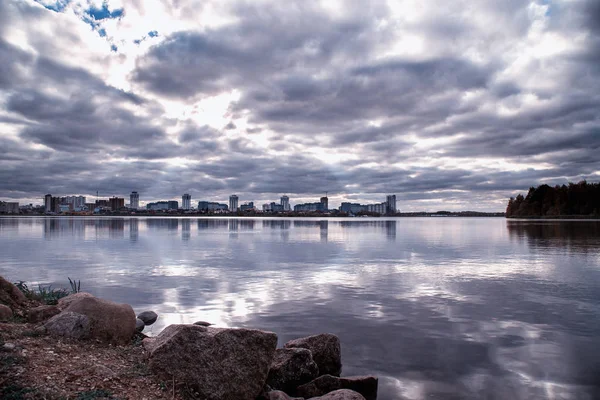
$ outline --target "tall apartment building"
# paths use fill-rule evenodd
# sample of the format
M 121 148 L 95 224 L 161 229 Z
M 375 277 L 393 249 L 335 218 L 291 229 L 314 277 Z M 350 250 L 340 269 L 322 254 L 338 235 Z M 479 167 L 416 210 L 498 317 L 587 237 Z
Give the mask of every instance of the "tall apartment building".
M 52 195 L 50 194 L 46 194 L 44 198 L 44 202 L 45 212 L 48 213 L 53 211 L 52 206 Z
M 280 204 L 283 208 L 283 211 L 289 211 L 291 210 L 288 196 L 285 195 L 280 198 Z
M 117 211 L 122 208 L 124 207 L 124 198 L 113 197 L 109 199 L 109 205 L 112 211 Z
M 237 211 L 238 209 L 238 205 L 239 199 L 237 195 L 231 195 L 229 198 L 229 210 L 233 212 Z
M 320 198 L 320 202 L 322 205 L 322 210 L 324 211 L 328 211 L 328 197 L 325 196 Z
M 133 191 L 130 195 L 130 208 L 136 210 L 134 209 L 139 209 L 139 195 L 137 191 Z
M 396 195 L 387 195 L 386 197 L 387 211 L 388 214 L 394 214 L 397 212 L 396 203 Z
M 189 194 L 184 194 L 182 197 L 182 209 L 186 210 L 190 210 L 191 208 L 191 195 Z

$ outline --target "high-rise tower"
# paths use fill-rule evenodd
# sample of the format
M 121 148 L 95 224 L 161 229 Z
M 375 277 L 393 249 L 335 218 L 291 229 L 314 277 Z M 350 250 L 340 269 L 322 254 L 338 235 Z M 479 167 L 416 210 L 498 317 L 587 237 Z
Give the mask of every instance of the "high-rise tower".
M 386 205 L 387 211 L 385 211 L 389 214 L 394 214 L 397 212 L 396 203 L 396 195 L 387 195 L 386 198 Z
M 133 191 L 130 195 L 130 208 L 135 210 L 138 209 L 139 209 L 139 195 L 137 191 Z
M 186 210 L 190 210 L 191 206 L 191 195 L 186 193 L 182 197 L 182 209 Z
M 238 210 L 238 203 L 239 199 L 237 195 L 231 195 L 229 198 L 229 210 L 232 212 L 234 212 Z
M 290 211 L 289 197 L 285 195 L 280 198 L 280 203 L 283 208 L 283 211 Z

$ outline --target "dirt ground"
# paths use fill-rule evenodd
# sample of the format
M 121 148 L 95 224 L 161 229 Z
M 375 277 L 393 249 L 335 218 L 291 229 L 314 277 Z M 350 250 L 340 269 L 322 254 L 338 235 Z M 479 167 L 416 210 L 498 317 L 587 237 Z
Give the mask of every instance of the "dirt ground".
M 0 323 L 0 400 L 23 399 L 74 399 L 81 400 L 104 399 L 130 399 L 134 400 L 173 399 L 182 399 L 190 397 L 181 394 L 186 392 L 172 382 L 162 382 L 153 376 L 147 367 L 140 336 L 127 346 L 115 346 L 89 341 L 75 341 L 61 340 L 48 336 L 36 334 L 34 324 L 12 322 L 14 323 Z

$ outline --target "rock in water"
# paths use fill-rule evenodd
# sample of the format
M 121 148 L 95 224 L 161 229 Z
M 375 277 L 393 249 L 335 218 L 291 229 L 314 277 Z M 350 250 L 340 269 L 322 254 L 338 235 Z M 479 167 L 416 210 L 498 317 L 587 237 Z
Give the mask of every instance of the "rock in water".
M 197 321 L 192 324 L 194 325 L 203 326 L 207 327 L 212 325 L 214 324 L 204 321 Z
M 136 322 L 135 331 L 138 332 L 138 333 L 143 331 L 146 325 L 145 324 L 141 319 L 137 318 L 136 317 Z
M 27 299 L 23 293 L 13 284 L 0 276 L 0 304 L 3 304 L 13 309 L 19 308 L 25 306 L 27 302 Z
M 171 325 L 166 328 L 153 340 L 145 339 L 143 345 L 149 352 L 149 366 L 153 373 L 166 380 L 175 379 L 176 382 L 185 383 L 198 393 L 198 398 L 209 400 L 254 400 L 261 392 L 266 380 L 271 362 L 276 349 L 277 337 L 276 333 L 247 329 L 208 328 L 194 325 Z
M 315 397 L 309 400 L 365 400 L 365 398 L 360 394 L 354 391 L 347 389 L 341 389 L 329 393 L 320 397 Z
M 79 313 L 87 316 L 90 320 L 90 337 L 105 342 L 119 344 L 125 344 L 129 343 L 135 333 L 135 314 L 131 306 L 127 304 L 120 304 L 105 300 L 92 297 L 83 297 L 73 301 L 63 312 L 69 311 Z
M 289 393 L 293 392 L 297 387 L 314 379 L 319 376 L 319 370 L 312 357 L 310 350 L 302 348 L 286 348 L 282 349 L 277 349 L 270 367 L 267 384 L 273 388 Z
M 54 316 L 61 312 L 60 311 L 57 306 L 53 305 L 44 305 L 37 307 L 27 310 L 27 318 L 28 322 L 32 323 L 36 323 L 45 321 Z
M 46 330 L 50 335 L 55 336 L 73 339 L 87 339 L 90 335 L 90 319 L 85 315 L 73 312 L 63 312 L 51 318 L 44 326 Z
M 336 335 L 326 333 L 297 339 L 288 342 L 283 346 L 286 348 L 305 348 L 311 351 L 313 359 L 318 366 L 320 374 L 328 374 L 336 376 L 340 375 L 342 366 L 341 361 L 341 347 L 339 339 Z
M 57 306 L 60 311 L 62 311 L 68 307 L 71 303 L 82 298 L 88 298 L 95 297 L 91 294 L 86 292 L 77 292 L 79 293 L 74 293 L 62 298 L 58 300 L 58 302 Z
M 336 377 L 331 375 L 323 375 L 308 383 L 300 386 L 296 389 L 296 394 L 303 397 L 310 398 L 323 395 L 341 389 L 348 389 L 359 393 L 368 400 L 376 400 L 378 389 L 378 378 L 373 376 Z
M 147 326 L 151 325 L 157 321 L 158 316 L 155 312 L 151 311 L 144 311 L 137 316 L 137 318 L 143 321 L 146 326 Z
M 7 321 L 13 318 L 13 313 L 10 307 L 6 306 L 7 305 L 0 304 L 0 321 Z

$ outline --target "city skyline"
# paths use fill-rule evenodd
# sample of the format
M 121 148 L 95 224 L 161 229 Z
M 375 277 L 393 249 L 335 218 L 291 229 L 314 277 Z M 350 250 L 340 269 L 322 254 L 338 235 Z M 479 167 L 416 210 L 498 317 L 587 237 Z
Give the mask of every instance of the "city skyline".
M 0 3 L 0 200 L 36 204 L 45 193 L 94 195 L 97 191 L 108 197 L 138 191 L 146 201 L 177 199 L 184 193 L 220 202 L 232 193 L 260 204 L 276 201 L 282 192 L 301 202 L 310 202 L 328 190 L 332 204 L 380 202 L 380 196 L 395 192 L 403 210 L 504 211 L 507 199 L 536 185 L 599 180 L 600 80 L 600 3 L 596 0 L 531 0 L 500 2 L 493 0 L 444 2 L 423 0 L 261 2 L 205 0 L 201 7 L 192 1 L 13 0 Z

